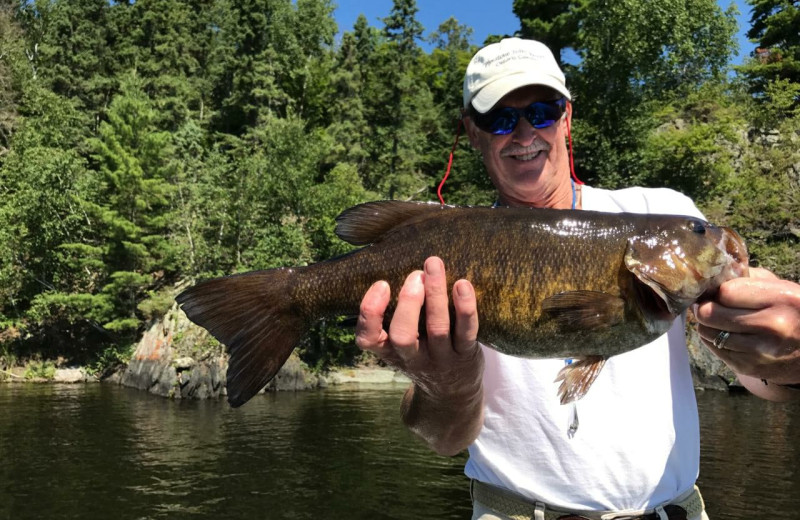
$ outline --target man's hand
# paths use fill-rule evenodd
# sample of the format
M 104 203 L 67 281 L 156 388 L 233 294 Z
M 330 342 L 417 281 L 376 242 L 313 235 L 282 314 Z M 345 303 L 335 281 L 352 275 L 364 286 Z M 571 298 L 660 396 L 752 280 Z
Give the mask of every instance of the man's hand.
M 766 269 L 750 268 L 750 278 L 737 278 L 723 283 L 713 301 L 696 305 L 695 314 L 699 322 L 698 331 L 705 344 L 740 377 L 740 381 L 754 393 L 768 399 L 782 400 L 800 397 L 800 390 L 793 390 L 778 385 L 800 383 L 800 285 L 786 280 L 782 280 Z M 731 333 L 719 349 L 714 346 L 714 341 L 723 330 Z M 761 379 L 767 380 L 769 385 L 764 385 Z
M 386 282 L 376 282 L 363 297 L 356 329 L 356 344 L 359 348 L 373 352 L 384 361 L 405 373 L 413 382 L 403 400 L 403 418 L 409 428 L 424 439 L 436 451 L 442 454 L 456 454 L 470 444 L 477 436 L 482 425 L 482 384 L 483 356 L 477 340 L 478 324 L 477 307 L 474 290 L 467 280 L 458 280 L 453 287 L 453 300 L 455 311 L 455 324 L 452 335 L 444 264 L 437 256 L 426 259 L 424 271 L 415 271 L 408 276 L 398 296 L 398 300 L 388 331 L 383 329 L 383 318 L 390 299 L 390 288 Z M 419 336 L 419 323 L 424 303 L 426 337 Z

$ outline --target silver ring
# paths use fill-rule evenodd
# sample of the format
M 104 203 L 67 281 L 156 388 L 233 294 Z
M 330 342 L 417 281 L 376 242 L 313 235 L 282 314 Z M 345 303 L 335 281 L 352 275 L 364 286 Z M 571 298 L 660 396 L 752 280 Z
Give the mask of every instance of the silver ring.
M 729 339 L 731 332 L 723 330 L 717 335 L 713 342 L 713 346 L 718 349 L 723 349 L 725 342 Z

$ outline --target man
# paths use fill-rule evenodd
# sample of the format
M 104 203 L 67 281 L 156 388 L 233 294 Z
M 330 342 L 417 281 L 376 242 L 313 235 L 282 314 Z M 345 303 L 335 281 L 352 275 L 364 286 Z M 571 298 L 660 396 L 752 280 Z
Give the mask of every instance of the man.
M 699 465 L 699 428 L 682 320 L 676 320 L 669 332 L 650 344 L 610 359 L 589 393 L 573 407 L 559 404 L 553 381 L 565 360 L 530 360 L 507 356 L 477 344 L 478 317 L 474 290 L 468 280 L 457 280 L 452 292 L 456 320 L 451 334 L 444 264 L 434 256 L 405 280 L 388 331 L 381 326 L 391 294 L 386 282 L 376 282 L 363 298 L 355 343 L 406 373 L 414 381 L 403 398 L 401 414 L 406 425 L 440 454 L 453 455 L 469 447 L 470 458 L 464 471 L 473 481 L 474 518 L 569 518 L 572 513 L 589 518 L 614 518 L 614 513 L 647 518 L 706 518 L 694 487 Z M 468 66 L 464 83 L 464 121 L 471 144 L 480 151 L 501 205 L 583 209 L 614 212 L 701 214 L 689 199 L 675 191 L 634 188 L 614 192 L 577 185 L 571 180 L 566 135 L 572 109 L 563 74 L 550 51 L 540 42 L 510 38 L 479 50 Z M 777 279 L 765 270 L 753 269 L 753 279 L 732 280 L 722 287 L 716 300 L 696 307 L 700 335 L 740 376 L 741 381 L 755 394 L 775 400 L 792 398 L 799 390 L 780 385 L 800 382 L 797 370 L 800 357 L 800 287 Z M 418 325 L 424 302 L 426 335 L 418 338 Z M 570 435 L 576 412 L 582 420 L 576 435 Z M 794 362 L 794 375 L 785 367 Z

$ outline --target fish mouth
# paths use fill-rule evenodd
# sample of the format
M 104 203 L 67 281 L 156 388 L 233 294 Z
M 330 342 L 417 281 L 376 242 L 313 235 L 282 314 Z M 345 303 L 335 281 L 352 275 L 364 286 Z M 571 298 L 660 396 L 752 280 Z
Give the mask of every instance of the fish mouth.
M 728 264 L 728 274 L 731 278 L 740 277 L 749 277 L 749 254 L 745 243 L 741 236 L 735 231 L 728 227 L 722 227 L 722 237 L 719 245 L 719 249 L 725 252 L 731 260 Z
M 641 311 L 650 323 L 663 322 L 670 322 L 677 316 L 670 310 L 670 305 L 664 297 L 647 284 L 635 278 L 633 285 Z

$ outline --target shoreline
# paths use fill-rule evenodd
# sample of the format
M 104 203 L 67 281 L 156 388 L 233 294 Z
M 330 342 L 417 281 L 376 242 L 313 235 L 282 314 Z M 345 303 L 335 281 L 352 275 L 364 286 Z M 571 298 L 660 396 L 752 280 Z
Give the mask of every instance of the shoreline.
M 378 384 L 408 384 L 412 381 L 403 374 L 390 368 L 370 366 L 357 366 L 353 367 L 338 367 L 321 374 L 313 374 L 309 371 L 304 374 L 304 379 L 317 383 L 303 388 L 285 388 L 285 385 L 276 385 L 268 384 L 265 390 L 270 391 L 281 391 L 292 390 L 297 391 L 355 384 L 373 385 Z M 0 370 L 0 384 L 86 384 L 101 383 L 120 384 L 121 375 L 128 367 L 122 367 L 108 376 L 101 378 L 91 374 L 84 367 L 74 366 L 55 369 L 54 375 L 50 378 L 25 376 L 26 367 L 18 366 L 4 370 Z M 280 378 L 286 374 L 279 374 L 276 379 Z
M 228 357 L 223 346 L 217 342 L 204 330 L 193 324 L 177 306 L 173 305 L 166 315 L 152 321 L 141 337 L 129 361 L 99 374 L 81 366 L 63 364 L 64 359 L 33 362 L 24 365 L 0 368 L 0 383 L 12 384 L 31 383 L 70 384 L 104 382 L 135 388 L 172 399 L 209 399 L 226 395 L 226 377 Z M 277 374 L 261 392 L 310 390 L 332 386 L 354 384 L 407 384 L 411 381 L 403 374 L 390 368 L 376 365 L 377 361 L 369 357 L 360 365 L 334 367 L 324 372 L 313 371 L 293 352 Z M 714 390 L 734 392 L 740 389 L 740 385 L 731 371 L 703 347 L 690 321 L 687 340 L 691 373 L 695 390 Z

